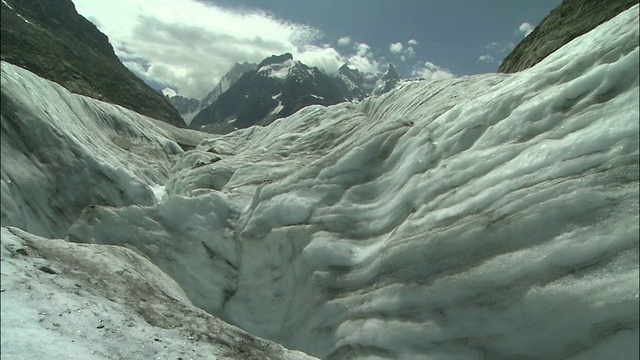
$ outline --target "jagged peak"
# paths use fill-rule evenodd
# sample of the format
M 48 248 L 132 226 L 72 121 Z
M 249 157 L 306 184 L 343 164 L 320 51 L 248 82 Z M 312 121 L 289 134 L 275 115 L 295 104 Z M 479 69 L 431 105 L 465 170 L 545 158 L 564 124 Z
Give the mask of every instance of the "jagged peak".
M 280 55 L 273 55 L 268 57 L 261 61 L 257 67 L 258 69 L 264 66 L 283 63 L 289 60 L 293 60 L 293 58 L 292 54 L 288 52 Z
M 388 70 L 384 75 L 384 79 L 393 79 L 395 78 L 400 79 L 400 77 L 395 68 L 393 65 L 394 64 L 389 64 L 389 66 Z

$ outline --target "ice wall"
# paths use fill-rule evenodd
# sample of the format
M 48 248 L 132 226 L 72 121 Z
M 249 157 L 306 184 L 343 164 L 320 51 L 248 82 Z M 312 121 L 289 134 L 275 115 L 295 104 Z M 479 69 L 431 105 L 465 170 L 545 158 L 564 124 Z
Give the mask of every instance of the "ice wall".
M 195 145 L 207 136 L 184 129 L 177 129 L 124 108 L 70 93 L 57 84 L 37 77 L 26 70 L 2 61 L 1 149 L 2 153 L 1 182 L 2 191 L 1 212 L 2 224 L 17 226 L 39 235 L 53 237 L 65 237 L 68 229 L 85 207 L 91 205 L 114 206 L 118 207 L 132 204 L 149 205 L 154 204 L 154 196 L 149 185 L 165 182 L 169 173 L 168 168 L 172 157 L 184 152 L 177 142 Z
M 638 10 L 637 6 L 565 46 L 535 67 L 513 75 L 490 74 L 430 82 L 411 82 L 381 97 L 329 107 L 310 106 L 265 128 L 252 128 L 205 140 L 195 149 L 170 159 L 163 187 L 156 187 L 158 201 L 115 207 L 87 207 L 69 230 L 69 240 L 125 245 L 137 248 L 179 283 L 195 304 L 253 333 L 323 358 L 465 359 L 536 358 L 555 359 L 638 358 L 638 220 L 639 175 Z M 144 171 L 148 164 L 130 165 Z M 154 185 L 140 174 L 141 183 Z

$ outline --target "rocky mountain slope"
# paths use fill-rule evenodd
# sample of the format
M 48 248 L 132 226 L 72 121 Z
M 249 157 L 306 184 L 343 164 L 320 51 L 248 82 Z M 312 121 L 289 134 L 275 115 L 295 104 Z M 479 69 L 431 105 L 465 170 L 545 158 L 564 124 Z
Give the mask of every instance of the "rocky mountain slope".
M 249 64 L 237 65 L 222 79 L 221 84 L 227 85 L 223 92 L 220 84 L 203 100 L 197 113 L 189 124 L 191 128 L 214 133 L 227 133 L 234 130 L 255 125 L 266 125 L 276 119 L 288 116 L 309 105 L 331 105 L 346 101 L 359 101 L 368 96 L 384 94 L 397 86 L 402 80 L 391 64 L 385 74 L 370 74 L 364 75 L 356 69 L 352 69 L 345 65 L 340 68 L 337 74 L 329 75 L 317 68 L 309 67 L 298 61 L 294 61 L 290 53 L 274 55 L 265 59 L 257 66 L 249 69 Z M 176 99 L 176 107 L 178 101 L 183 103 L 183 99 Z
M 197 113 L 201 103 L 199 100 L 193 98 L 189 98 L 178 95 L 173 95 L 175 96 L 167 97 L 172 106 L 176 109 L 183 119 L 187 125 L 191 122 L 190 121 Z
M 514 49 L 503 61 L 498 70 L 501 73 L 512 73 L 524 70 L 534 65 L 573 39 L 591 30 L 639 2 L 638 0 L 563 0 L 562 4 L 552 10 L 530 34 L 517 45 Z
M 397 72 L 392 64 L 390 64 L 387 72 L 384 73 L 382 77 L 383 82 L 380 88 L 376 89 L 373 94 L 380 95 L 385 94 L 393 89 L 401 82 L 401 78 Z
M 162 94 L 152 89 L 125 67 L 117 57 L 106 36 L 99 31 L 92 23 L 78 14 L 71 0 L 33 0 L 27 1 L 3 0 L 1 4 L 1 30 L 2 36 L 0 55 L 1 59 L 27 69 L 43 77 L 56 82 L 73 92 L 108 102 L 120 105 L 145 115 L 158 119 L 179 127 L 185 127 L 184 121 Z
M 225 74 L 214 88 L 201 100 L 190 98 L 186 98 L 179 95 L 175 95 L 169 99 L 171 103 L 178 111 L 188 126 L 198 113 L 212 104 L 220 95 L 228 90 L 232 85 L 236 83 L 243 74 L 257 68 L 257 64 L 244 62 L 242 63 L 237 63 Z
M 318 69 L 309 67 L 298 61 L 294 61 L 290 53 L 276 55 L 266 58 L 258 65 L 256 70 L 246 72 L 225 92 L 219 95 L 215 101 L 196 115 L 190 124 L 190 128 L 216 133 L 224 133 L 258 124 L 265 125 L 278 118 L 288 116 L 306 106 L 315 104 L 322 105 L 331 105 L 344 101 L 344 97 L 336 86 L 333 79 Z

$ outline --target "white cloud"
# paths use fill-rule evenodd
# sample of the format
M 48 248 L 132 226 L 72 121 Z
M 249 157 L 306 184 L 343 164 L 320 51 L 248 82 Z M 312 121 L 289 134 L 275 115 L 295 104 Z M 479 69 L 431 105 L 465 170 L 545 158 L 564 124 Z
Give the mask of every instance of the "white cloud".
M 308 45 L 302 47 L 298 53 L 294 54 L 294 58 L 309 66 L 314 66 L 323 69 L 329 73 L 337 72 L 340 66 L 346 63 L 346 59 L 334 49 L 328 46 L 322 47 L 312 45 Z
M 518 32 L 524 35 L 524 37 L 528 36 L 534 29 L 535 27 L 531 24 L 527 22 L 525 22 L 521 24 L 518 29 Z
M 504 58 L 510 51 L 512 51 L 515 45 L 513 42 L 500 43 L 496 42 L 492 42 L 492 43 L 484 46 L 486 53 L 479 56 L 477 61 L 485 63 L 492 64 L 496 63 L 496 59 Z
M 439 67 L 431 62 L 427 61 L 426 62 L 419 64 L 415 66 L 412 72 L 412 76 L 422 78 L 428 80 L 435 80 L 451 78 L 455 77 L 448 69 Z
M 499 51 L 502 49 L 502 45 L 501 44 L 497 42 L 494 42 L 490 44 L 485 46 L 486 49 L 492 51 Z
M 191 0 L 182 0 L 177 7 L 175 0 L 114 0 L 108 1 L 74 0 L 77 10 L 85 17 L 97 20 L 101 31 L 107 35 L 117 54 L 125 65 L 148 81 L 163 84 L 177 91 L 180 95 L 198 98 L 204 97 L 236 62 L 258 62 L 269 55 L 290 52 L 294 55 L 313 60 L 317 64 L 325 64 L 335 68 L 336 54 L 322 47 L 308 48 L 320 38 L 321 32 L 308 26 L 287 22 L 260 11 L 233 10 L 214 6 Z
M 356 54 L 352 56 L 348 57 L 346 63 L 352 68 L 356 68 L 362 72 L 367 73 L 375 73 L 380 72 L 381 68 L 380 67 L 380 62 L 374 59 L 370 56 L 364 56 Z
M 369 45 L 368 45 L 364 43 L 355 43 L 354 46 L 355 51 L 356 49 L 356 54 L 359 56 L 364 56 L 368 53 L 370 49 Z
M 73 0 L 78 12 L 95 23 L 106 35 L 123 64 L 158 89 L 170 88 L 179 95 L 201 99 L 207 94 L 236 62 L 259 62 L 268 56 L 290 52 L 294 58 L 310 66 L 316 66 L 330 73 L 336 71 L 344 63 L 365 73 L 381 72 L 381 63 L 388 63 L 379 53 L 378 49 L 373 50 L 369 45 L 346 36 L 338 38 L 336 48 L 318 42 L 325 35 L 317 29 L 305 25 L 289 22 L 262 11 L 222 7 L 196 0 L 114 0 L 106 1 L 84 0 Z M 404 47 L 402 43 L 391 44 L 390 51 L 400 50 L 396 55 L 403 60 L 416 56 L 414 48 L 419 42 L 411 38 Z M 440 71 L 436 70 L 429 73 L 431 77 L 438 75 Z M 420 73 L 426 71 L 416 69 Z
M 494 57 L 488 54 L 484 54 L 486 55 L 481 55 L 478 59 L 479 62 L 492 63 L 494 62 Z
M 514 48 L 515 44 L 512 42 L 503 43 L 494 42 L 490 44 L 485 46 L 485 49 L 492 53 L 497 54 L 505 54 L 509 52 Z
M 348 66 L 352 68 L 356 68 L 360 71 L 366 73 L 376 73 L 381 71 L 380 63 L 380 59 L 375 59 L 371 51 L 371 47 L 367 44 L 363 43 L 355 42 L 353 46 L 353 50 L 354 50 L 356 54 L 345 57 L 345 62 Z
M 397 56 L 403 62 L 410 58 L 415 57 L 416 53 L 413 47 L 418 45 L 416 39 L 412 39 L 407 42 L 406 47 L 400 42 L 390 44 L 389 50 L 392 54 Z
M 339 46 L 346 46 L 350 44 L 351 44 L 352 40 L 350 37 L 346 36 L 338 39 L 338 42 L 337 42 Z
M 398 54 L 402 53 L 403 49 L 403 44 L 399 42 L 395 43 L 390 44 L 389 49 L 390 52 L 394 54 Z

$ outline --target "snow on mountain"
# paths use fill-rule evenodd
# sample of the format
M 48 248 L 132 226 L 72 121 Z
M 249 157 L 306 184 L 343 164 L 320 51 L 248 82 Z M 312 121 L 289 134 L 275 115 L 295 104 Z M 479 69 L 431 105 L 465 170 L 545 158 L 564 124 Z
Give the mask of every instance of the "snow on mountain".
M 189 122 L 192 120 L 193 116 L 197 115 L 198 112 L 207 107 L 211 105 L 221 94 L 225 92 L 245 73 L 256 69 L 257 65 L 252 63 L 242 62 L 244 63 L 236 63 L 232 69 L 226 74 L 222 78 L 214 88 L 201 102 L 198 108 L 195 113 L 189 120 Z
M 381 80 L 381 76 L 377 76 L 376 74 L 369 74 L 365 77 L 358 69 L 350 69 L 347 64 L 345 64 L 339 68 L 338 72 L 334 77 L 336 80 L 337 85 L 341 90 L 346 100 L 351 101 L 358 101 L 363 99 L 366 97 L 373 95 L 373 91 L 376 87 L 378 82 Z
M 225 92 L 220 95 L 213 103 L 199 112 L 193 119 L 189 126 L 194 129 L 215 133 L 225 134 L 240 128 L 245 128 L 255 125 L 267 125 L 276 119 L 288 116 L 306 106 L 317 104 L 326 106 L 338 103 L 345 100 L 335 83 L 334 79 L 325 74 L 317 68 L 311 68 L 298 61 L 294 61 L 291 54 L 286 53 L 281 55 L 274 55 L 263 60 L 256 69 L 245 73 Z
M 256 69 L 257 65 L 250 63 L 245 62 L 241 63 L 236 63 L 232 69 L 223 76 L 215 87 L 201 100 L 191 98 L 187 98 L 177 95 L 174 91 L 169 100 L 171 103 L 178 111 L 187 125 L 189 125 L 195 116 L 201 111 L 212 104 L 221 94 L 225 92 L 246 72 Z
M 296 65 L 296 62 L 291 59 L 285 61 L 282 63 L 277 63 L 273 64 L 265 65 L 261 67 L 257 70 L 258 74 L 282 80 L 285 80 Z
M 15 226 L 44 237 L 68 236 L 66 241 L 123 246 L 143 254 L 178 284 L 193 304 L 253 334 L 325 359 L 376 358 L 401 359 L 492 359 L 497 358 L 638 359 L 639 331 L 639 105 L 638 5 L 590 32 L 578 37 L 530 69 L 514 74 L 487 74 L 446 80 L 405 82 L 382 96 L 330 106 L 308 106 L 265 127 L 250 127 L 220 137 L 170 128 L 126 110 L 69 93 L 21 69 L 2 63 L 2 226 Z M 13 329 L 12 339 L 36 342 L 14 330 L 43 326 L 15 290 L 25 280 L 39 297 L 36 280 L 12 271 L 3 275 L 2 310 L 3 356 L 5 333 Z M 17 239 L 18 229 L 3 228 L 2 238 L 4 262 L 23 267 L 20 247 L 28 254 L 41 248 L 43 242 Z M 124 317 L 128 310 L 110 304 L 109 311 Z M 14 310 L 26 321 L 4 320 Z M 84 246 L 51 240 L 80 250 Z M 15 295 L 8 307 L 4 299 Z M 35 236 L 20 232 L 23 239 Z M 185 144 L 199 142 L 195 149 Z
M 200 106 L 201 102 L 196 99 L 184 97 L 180 95 L 174 94 L 168 97 L 171 104 L 179 113 L 187 125 L 189 124 L 192 118 L 197 112 Z
M 391 64 L 386 74 L 362 74 L 356 69 L 351 69 L 345 64 L 336 75 L 330 76 L 315 68 L 309 67 L 298 61 L 294 61 L 293 56 L 289 53 L 267 57 L 258 65 L 244 63 L 238 64 L 224 77 L 213 91 L 197 106 L 188 106 L 187 99 L 176 97 L 171 98 L 173 104 L 179 111 L 185 121 L 191 128 L 209 132 L 222 134 L 254 125 L 267 125 L 276 119 L 288 116 L 305 106 L 317 104 L 330 105 L 346 101 L 359 101 L 368 96 L 384 94 L 397 86 L 402 80 Z M 246 74 L 245 78 L 239 82 L 240 78 Z M 195 119 L 195 125 L 190 124 Z
M 395 88 L 401 81 L 400 77 L 396 71 L 394 65 L 390 64 L 387 72 L 384 73 L 382 77 L 383 82 L 378 88 L 374 89 L 373 94 L 380 95 L 388 92 Z

